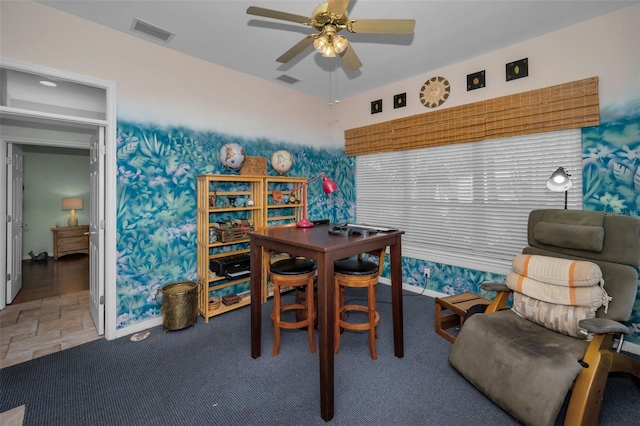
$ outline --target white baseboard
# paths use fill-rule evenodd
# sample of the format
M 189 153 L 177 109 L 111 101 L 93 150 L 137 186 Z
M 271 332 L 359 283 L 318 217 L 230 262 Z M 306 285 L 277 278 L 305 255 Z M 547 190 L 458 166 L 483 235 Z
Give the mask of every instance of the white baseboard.
M 415 293 L 421 293 L 426 296 L 434 298 L 439 297 L 444 297 L 448 296 L 447 294 L 426 289 L 416 286 L 403 283 L 403 289 Z M 626 341 L 623 342 L 622 350 L 635 354 L 640 355 L 640 345 Z M 381 277 L 378 281 L 383 284 L 390 285 L 391 283 L 389 278 Z
M 161 325 L 163 320 L 161 316 L 156 318 L 151 319 L 138 323 L 116 330 L 116 338 L 124 337 L 138 332 Z
M 151 319 L 120 329 L 116 331 L 116 338 L 127 336 L 149 328 L 151 328 L 162 325 L 162 317 L 161 317 Z M 403 283 L 403 289 L 414 293 L 418 293 L 432 298 L 448 296 L 447 294 L 426 289 L 416 286 Z M 640 355 L 640 345 L 625 341 L 622 346 L 622 350 L 632 353 Z M 390 285 L 390 279 L 383 277 L 379 278 L 379 282 L 386 285 Z
M 423 287 L 416 286 L 403 283 L 403 289 L 415 293 L 417 293 L 434 298 L 439 297 L 443 297 L 448 296 L 447 294 L 423 288 Z M 386 285 L 391 285 L 390 278 L 380 277 L 379 282 Z
M 626 341 L 623 342 L 622 350 L 638 355 L 640 355 L 640 345 Z

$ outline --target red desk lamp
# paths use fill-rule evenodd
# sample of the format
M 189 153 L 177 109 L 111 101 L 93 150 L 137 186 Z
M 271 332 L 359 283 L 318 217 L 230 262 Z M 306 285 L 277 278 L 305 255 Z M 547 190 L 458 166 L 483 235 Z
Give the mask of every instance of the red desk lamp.
M 295 188 L 291 191 L 292 193 L 302 188 L 303 190 L 303 216 L 301 220 L 296 224 L 297 227 L 304 228 L 312 227 L 315 225 L 307 219 L 307 186 L 312 182 L 322 177 L 323 181 L 323 189 L 326 195 L 336 191 L 338 188 L 337 184 L 323 173 L 320 174 Z

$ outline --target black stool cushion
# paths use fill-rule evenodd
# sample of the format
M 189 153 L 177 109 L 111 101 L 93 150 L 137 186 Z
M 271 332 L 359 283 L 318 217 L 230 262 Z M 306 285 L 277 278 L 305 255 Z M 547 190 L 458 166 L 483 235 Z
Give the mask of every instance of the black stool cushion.
M 279 261 L 272 264 L 270 268 L 271 273 L 282 275 L 296 275 L 310 273 L 316 269 L 316 265 L 314 261 L 310 259 L 287 259 Z
M 347 258 L 349 259 L 344 259 L 334 262 L 334 272 L 346 275 L 359 276 L 363 276 L 377 274 L 379 267 L 376 263 L 369 261 L 357 258 Z

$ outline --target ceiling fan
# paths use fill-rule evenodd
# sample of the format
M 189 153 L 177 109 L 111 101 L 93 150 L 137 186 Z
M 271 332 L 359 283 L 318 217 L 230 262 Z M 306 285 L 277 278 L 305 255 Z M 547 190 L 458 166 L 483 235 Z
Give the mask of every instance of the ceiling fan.
M 310 18 L 300 15 L 252 6 L 247 9 L 247 14 L 288 21 L 314 27 L 319 32 L 307 36 L 275 60 L 282 63 L 287 63 L 307 48 L 313 44 L 316 50 L 325 57 L 334 57 L 338 54 L 350 70 L 355 70 L 363 66 L 353 48 L 345 37 L 336 33 L 344 29 L 352 33 L 412 34 L 414 30 L 416 20 L 404 19 L 373 19 L 349 20 L 346 10 L 351 0 L 328 0 L 328 2 L 320 5 L 314 9 Z

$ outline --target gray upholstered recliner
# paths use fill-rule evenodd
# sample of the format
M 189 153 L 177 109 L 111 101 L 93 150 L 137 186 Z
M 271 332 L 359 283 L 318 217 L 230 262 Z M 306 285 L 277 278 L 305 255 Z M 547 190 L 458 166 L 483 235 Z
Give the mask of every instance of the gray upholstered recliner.
M 604 289 L 611 299 L 605 312 L 604 307 L 597 310 L 594 318 L 576 321 L 581 332 L 592 334 L 591 341 L 550 330 L 505 308 L 511 291 L 505 284 L 483 284 L 484 289 L 499 292 L 484 314 L 476 314 L 466 320 L 454 344 L 449 357 L 449 363 L 477 388 L 503 409 L 526 425 L 553 425 L 567 395 L 571 393 L 564 424 L 597 424 L 608 374 L 612 372 L 630 373 L 640 386 L 640 363 L 620 353 L 613 347 L 614 339 L 630 332 L 621 322 L 629 321 L 638 288 L 638 267 L 640 263 L 640 219 L 631 217 L 605 215 L 601 212 L 562 210 L 535 210 L 530 213 L 528 228 L 528 247 L 523 250 L 524 254 L 557 258 L 589 261 L 599 266 L 604 280 Z

